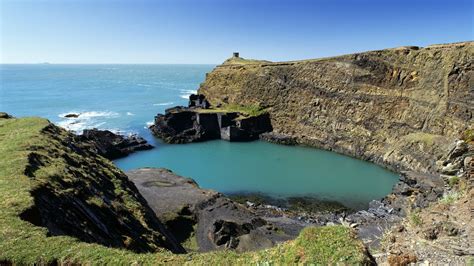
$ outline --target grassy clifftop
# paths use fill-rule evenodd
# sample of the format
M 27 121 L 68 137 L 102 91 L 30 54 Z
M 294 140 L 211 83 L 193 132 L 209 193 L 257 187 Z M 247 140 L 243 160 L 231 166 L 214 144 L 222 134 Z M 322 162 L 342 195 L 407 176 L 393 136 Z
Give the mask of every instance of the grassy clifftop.
M 173 238 L 152 213 L 147 204 L 127 177 L 109 161 L 88 151 L 86 144 L 77 142 L 71 134 L 40 118 L 29 118 L 15 119 L 0 115 L 0 263 L 12 263 L 25 264 L 42 263 L 155 264 L 167 262 L 177 264 L 196 264 L 278 262 L 319 262 L 324 264 L 337 262 L 360 263 L 368 261 L 363 244 L 356 239 L 351 229 L 339 226 L 316 228 L 306 228 L 296 240 L 283 243 L 271 249 L 240 254 L 229 251 L 222 251 L 202 254 L 196 253 L 180 255 L 169 251 L 180 251 Z

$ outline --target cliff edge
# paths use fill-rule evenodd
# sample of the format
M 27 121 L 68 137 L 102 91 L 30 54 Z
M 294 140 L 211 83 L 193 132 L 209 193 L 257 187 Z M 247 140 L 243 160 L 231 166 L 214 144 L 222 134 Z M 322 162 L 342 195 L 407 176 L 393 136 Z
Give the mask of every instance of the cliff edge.
M 437 162 L 459 135 L 473 124 L 474 98 L 473 60 L 474 42 L 465 42 L 441 45 L 434 45 L 423 48 L 410 46 L 320 59 L 276 63 L 238 58 L 230 58 L 209 73 L 199 89 L 199 94 L 204 94 L 211 104 L 259 105 L 269 111 L 274 134 L 295 139 L 297 143 L 339 152 L 380 164 L 397 171 L 412 170 L 433 173 L 438 167 Z

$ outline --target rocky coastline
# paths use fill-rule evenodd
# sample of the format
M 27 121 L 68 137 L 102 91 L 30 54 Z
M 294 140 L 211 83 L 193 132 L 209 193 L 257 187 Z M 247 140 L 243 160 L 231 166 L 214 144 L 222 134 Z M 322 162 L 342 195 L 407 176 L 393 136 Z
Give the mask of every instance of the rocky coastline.
M 269 114 L 265 111 L 257 110 L 262 111 L 257 114 L 249 114 L 246 110 L 242 111 L 237 108 L 224 108 L 220 105 L 213 109 L 203 95 L 191 95 L 188 107 L 177 106 L 172 108 L 166 109 L 165 114 L 158 114 L 155 118 L 154 123 L 150 128 L 153 134 L 168 143 L 186 143 L 203 141 L 217 139 L 221 139 L 229 141 L 248 141 L 258 139 L 261 133 L 272 131 Z
M 148 150 L 153 148 L 153 146 L 147 143 L 145 139 L 135 134 L 127 136 L 122 135 L 114 133 L 108 130 L 91 129 L 83 130 L 82 134 L 78 136 L 79 140 L 91 144 L 90 148 L 98 154 L 108 159 L 112 160 L 120 158 L 125 157 L 134 152 L 139 151 Z
M 330 230 L 344 229 L 344 241 L 356 247 L 359 263 L 387 263 L 391 265 L 406 265 L 414 262 L 465 264 L 474 256 L 472 215 L 474 191 L 474 160 L 473 95 L 469 77 L 474 69 L 468 58 L 473 51 L 472 42 L 421 48 L 405 47 L 318 60 L 279 63 L 231 58 L 208 74 L 197 95 L 191 95 L 188 107 L 174 107 L 155 117 L 155 123 L 150 128 L 154 135 L 169 143 L 186 143 L 218 139 L 233 141 L 248 141 L 258 139 L 286 145 L 308 145 L 346 154 L 379 164 L 400 173 L 400 180 L 386 197 L 371 202 L 367 210 L 351 211 L 334 204 L 294 198 L 295 210 L 246 195 L 223 195 L 214 191 L 202 189 L 193 180 L 179 176 L 166 169 L 143 168 L 123 173 L 107 160 L 125 156 L 135 151 L 153 148 L 138 136 L 126 137 L 95 129 L 87 131 L 78 136 L 54 126 L 48 120 L 33 118 L 16 119 L 5 113 L 0 113 L 0 144 L 9 152 L 0 163 L 11 171 L 0 177 L 5 190 L 0 206 L 8 211 L 1 213 L 0 223 L 9 230 L 0 256 L 0 263 L 13 263 L 18 251 L 11 247 L 32 244 L 20 240 L 32 238 L 42 245 L 47 241 L 57 246 L 78 247 L 78 240 L 88 243 L 85 249 L 94 253 L 98 249 L 105 253 L 114 248 L 141 253 L 165 250 L 206 261 L 221 256 L 261 256 L 268 262 L 266 253 L 248 253 L 257 250 L 266 249 L 277 254 L 287 251 L 281 242 L 297 238 L 289 247 L 301 244 L 301 237 L 307 234 L 304 228 L 312 226 Z M 183 257 L 173 257 L 167 253 L 158 262 L 183 262 Z M 57 258 L 39 260 L 48 263 L 59 262 Z M 34 261 L 48 252 L 41 251 L 41 255 L 33 255 Z M 25 237 L 24 227 L 34 233 Z M 291 262 L 302 261 L 298 254 Z M 314 243 L 322 238 L 308 237 Z M 199 257 L 200 252 L 215 251 Z M 43 248 L 37 245 L 32 253 Z M 231 250 L 242 253 L 222 253 Z

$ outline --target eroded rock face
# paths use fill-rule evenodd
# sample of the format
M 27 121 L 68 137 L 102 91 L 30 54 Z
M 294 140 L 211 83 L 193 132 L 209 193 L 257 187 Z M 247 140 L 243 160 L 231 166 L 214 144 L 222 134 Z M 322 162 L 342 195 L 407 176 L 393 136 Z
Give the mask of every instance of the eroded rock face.
M 123 248 L 138 252 L 152 252 L 164 247 L 178 254 L 185 251 L 166 228 L 157 218 L 137 189 L 124 173 L 114 166 L 111 162 L 100 156 L 90 149 L 91 144 L 80 141 L 76 136 L 44 120 L 45 127 L 36 135 L 31 135 L 41 144 L 31 148 L 28 157 L 28 163 L 24 171 L 25 176 L 30 178 L 32 185 L 30 193 L 33 203 L 30 208 L 20 214 L 20 218 L 37 226 L 46 227 L 49 236 L 56 236 L 65 235 L 74 237 L 85 242 L 101 244 L 108 247 Z M 20 129 L 19 134 L 24 134 Z
M 111 160 L 119 158 L 124 157 L 136 151 L 153 149 L 152 145 L 148 144 L 146 140 L 136 135 L 126 136 L 119 135 L 107 130 L 90 129 L 86 129 L 79 137 L 83 141 L 88 141 L 92 143 L 94 148 L 97 153 Z
M 214 69 L 206 78 L 199 90 L 213 106 L 225 103 L 245 105 L 256 104 L 268 106 L 274 133 L 292 137 L 299 143 L 335 151 L 378 163 L 395 170 L 410 170 L 426 172 L 436 172 L 435 163 L 468 125 L 473 124 L 474 93 L 472 86 L 474 46 L 472 42 L 432 46 L 424 48 L 405 47 L 347 55 L 324 59 L 277 63 L 249 61 L 247 65 L 244 59 L 235 64 L 230 60 Z
M 272 127 L 269 114 L 265 113 L 253 116 L 244 116 L 240 113 L 236 112 L 225 112 L 217 110 L 215 111 L 208 109 L 210 106 L 203 95 L 191 95 L 190 100 L 189 107 L 175 107 L 167 109 L 164 114 L 158 114 L 155 118 L 155 122 L 150 128 L 153 134 L 168 143 L 186 143 L 203 141 L 217 139 L 221 139 L 229 141 L 246 141 L 258 139 L 260 134 L 271 131 Z
M 191 179 L 184 178 L 176 175 L 167 169 L 145 168 L 127 172 L 128 177 L 134 182 L 140 192 L 156 214 L 167 226 L 180 242 L 195 243 L 194 247 L 187 247 L 191 250 L 206 251 L 229 248 L 239 251 L 247 251 L 270 247 L 278 242 L 290 239 L 296 236 L 303 226 L 294 221 L 285 224 L 274 221 L 267 221 L 264 216 L 258 215 L 242 205 L 234 202 L 214 191 L 202 189 Z

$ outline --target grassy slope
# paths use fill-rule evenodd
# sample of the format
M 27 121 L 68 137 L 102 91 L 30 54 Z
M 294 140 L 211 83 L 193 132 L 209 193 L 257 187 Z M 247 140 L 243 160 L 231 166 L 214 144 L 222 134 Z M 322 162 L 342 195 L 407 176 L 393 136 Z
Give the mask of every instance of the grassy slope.
M 342 261 L 350 264 L 363 262 L 367 259 L 362 243 L 355 238 L 351 229 L 339 226 L 305 229 L 296 240 L 287 242 L 267 250 L 239 254 L 229 251 L 221 251 L 203 254 L 196 253 L 181 255 L 176 255 L 166 251 L 154 253 L 138 254 L 123 249 L 109 248 L 96 244 L 83 243 L 74 238 L 67 236 L 59 236 L 47 237 L 47 230 L 20 219 L 18 215 L 33 204 L 33 199 L 29 192 L 37 185 L 37 181 L 24 176 L 25 168 L 28 164 L 28 154 L 37 147 L 51 145 L 51 138 L 41 132 L 49 124 L 48 120 L 37 118 L 7 119 L 0 119 L 0 262 L 11 262 L 22 264 L 61 262 L 124 264 L 138 263 L 143 264 L 154 264 L 167 262 L 178 264 L 217 264 L 271 262 L 289 263 L 296 262 L 317 262 L 325 264 Z

